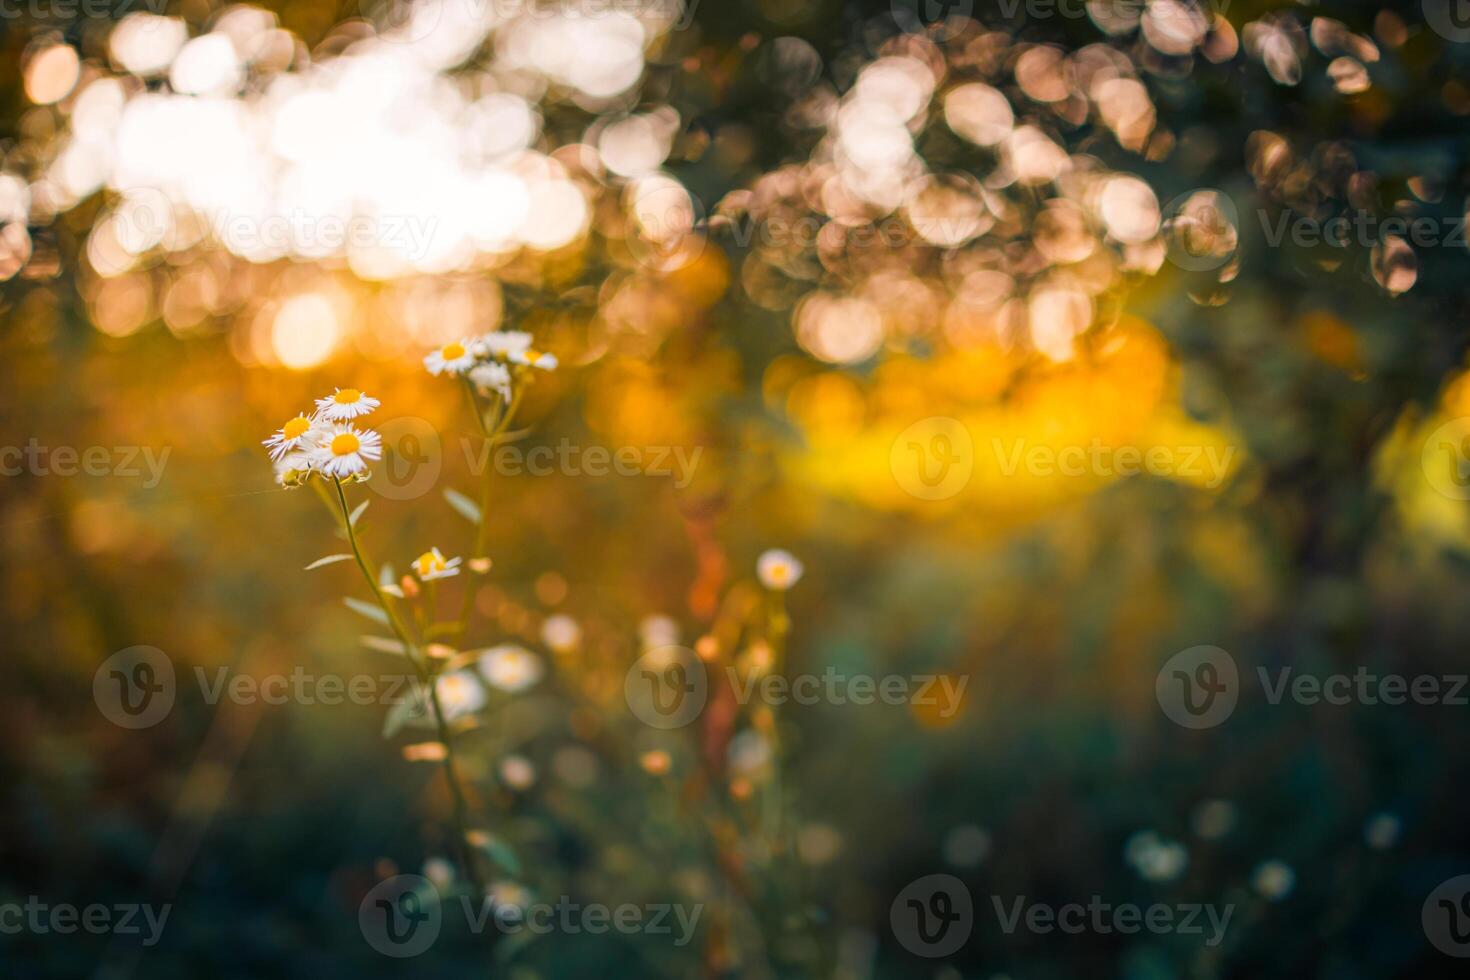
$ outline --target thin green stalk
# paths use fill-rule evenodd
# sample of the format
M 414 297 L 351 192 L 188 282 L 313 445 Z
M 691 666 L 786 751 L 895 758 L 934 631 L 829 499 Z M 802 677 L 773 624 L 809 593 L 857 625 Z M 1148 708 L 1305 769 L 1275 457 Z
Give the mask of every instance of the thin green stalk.
M 443 768 L 453 799 L 457 848 L 463 865 L 479 897 L 484 894 L 484 886 L 468 838 L 468 808 L 458 776 L 452 740 L 435 683 L 413 640 L 379 587 L 377 580 L 365 558 L 352 523 L 350 511 L 340 479 L 332 477 L 344 527 L 355 559 L 375 599 L 386 615 L 392 628 L 429 695 L 434 714 L 439 739 L 444 746 Z
M 519 405 L 522 389 L 516 389 L 509 403 L 491 426 L 486 425 L 471 384 L 466 380 L 466 387 L 472 411 L 487 443 L 487 451 L 483 470 L 480 475 L 479 514 L 473 548 L 466 563 L 484 557 L 488 544 L 488 519 L 493 478 L 495 468 L 493 457 L 497 440 L 509 426 Z M 460 611 L 451 635 L 462 638 L 468 629 L 476 591 L 474 576 L 478 573 L 467 567 Z
M 773 858 L 781 846 L 783 793 L 782 744 L 780 734 L 780 721 L 776 705 L 771 704 L 770 759 L 771 772 L 768 786 L 764 795 L 762 814 L 765 833 Z M 786 614 L 783 591 L 773 590 L 768 593 L 768 641 L 771 647 L 773 672 L 785 671 L 785 642 L 789 627 L 789 619 Z

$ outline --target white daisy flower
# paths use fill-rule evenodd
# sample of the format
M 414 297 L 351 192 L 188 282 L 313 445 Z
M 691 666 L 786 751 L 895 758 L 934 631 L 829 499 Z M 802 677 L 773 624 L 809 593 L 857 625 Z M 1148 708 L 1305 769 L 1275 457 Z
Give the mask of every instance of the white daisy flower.
M 497 393 L 505 401 L 510 401 L 512 380 L 508 369 L 503 364 L 492 362 L 478 365 L 469 372 L 469 378 L 482 394 Z
M 542 640 L 552 651 L 559 653 L 568 653 L 575 650 L 581 644 L 582 632 L 581 627 L 572 617 L 565 614 L 554 614 L 544 621 L 541 631 Z
M 797 583 L 805 570 L 803 564 L 787 551 L 779 549 L 772 549 L 760 554 L 757 563 L 757 575 L 764 587 L 777 591 L 785 591 Z
M 540 658 L 521 647 L 511 644 L 503 644 L 486 650 L 479 658 L 477 663 L 480 673 L 491 686 L 509 693 L 515 693 L 530 687 L 539 681 L 544 674 L 544 667 Z
M 412 564 L 420 579 L 425 582 L 454 576 L 458 574 L 461 557 L 456 557 L 446 560 L 440 551 L 435 547 L 419 556 Z
M 302 485 L 315 469 L 311 453 L 307 451 L 292 451 L 274 462 L 276 482 L 283 487 L 296 487 Z
M 486 704 L 486 695 L 484 689 L 471 671 L 465 670 L 457 670 L 440 676 L 434 682 L 440 705 L 446 720 L 453 720 L 464 715 L 477 711 Z
M 493 331 L 476 338 L 471 344 L 471 350 L 477 357 L 484 358 L 492 357 L 505 358 L 512 354 L 526 350 L 533 340 L 530 333 L 519 331 Z
M 382 454 L 381 436 L 372 430 L 359 430 L 348 424 L 338 424 L 324 434 L 322 440 L 313 452 L 313 464 L 324 473 L 335 478 L 354 476 L 366 472 L 368 461 L 380 459 Z
M 318 418 L 334 422 L 347 421 L 370 413 L 380 405 L 380 401 L 366 395 L 357 388 L 336 388 L 333 394 L 316 400 Z
M 453 375 L 462 375 L 475 364 L 475 356 L 469 349 L 469 340 L 451 342 L 432 352 L 424 358 L 424 364 L 431 374 L 438 376 L 445 373 Z
M 299 415 L 286 423 L 269 438 L 262 443 L 269 448 L 270 459 L 278 461 L 294 450 L 301 450 L 309 448 L 313 441 L 315 422 L 305 415 Z
M 542 370 L 550 371 L 555 370 L 558 365 L 558 360 L 554 355 L 528 348 L 523 350 L 510 353 L 507 358 L 511 363 L 532 366 Z

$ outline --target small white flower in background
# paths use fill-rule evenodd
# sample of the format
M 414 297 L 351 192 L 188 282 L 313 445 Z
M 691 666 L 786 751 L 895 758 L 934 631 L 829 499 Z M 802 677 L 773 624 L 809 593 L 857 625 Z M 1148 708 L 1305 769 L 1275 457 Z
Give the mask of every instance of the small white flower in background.
M 447 344 L 432 352 L 424 358 L 424 363 L 429 372 L 436 376 L 446 373 L 457 375 L 463 374 L 475 365 L 475 356 L 469 349 L 470 341 L 456 341 Z
M 645 649 L 649 650 L 675 645 L 679 642 L 680 632 L 678 624 L 670 617 L 660 614 L 654 614 L 645 617 L 639 624 L 639 635 Z
M 537 773 L 533 764 L 522 755 L 509 755 L 502 760 L 498 768 L 501 780 L 512 789 L 523 791 L 534 785 Z
M 477 711 L 486 704 L 486 692 L 470 670 L 458 670 L 439 676 L 435 682 L 435 688 L 446 720 L 452 720 Z
M 512 354 L 524 351 L 530 347 L 532 336 L 528 333 L 520 331 L 492 331 L 474 340 L 471 345 L 472 352 L 478 357 L 483 358 L 493 357 L 504 358 Z
M 480 673 L 491 686 L 509 693 L 515 693 L 530 687 L 539 681 L 544 673 L 544 667 L 539 657 L 520 647 L 512 644 L 503 644 L 486 650 L 478 659 L 477 663 Z
M 454 865 L 447 859 L 440 857 L 426 859 L 423 866 L 423 875 L 438 888 L 442 890 L 448 889 L 453 883 L 455 879 L 455 872 Z
M 380 406 L 380 401 L 364 394 L 359 388 L 336 388 L 333 394 L 316 400 L 317 414 L 319 418 L 332 422 L 347 421 L 370 413 Z
M 435 547 L 419 556 L 412 564 L 419 578 L 425 582 L 457 575 L 462 558 L 456 557 L 446 560 L 440 551 Z
M 371 430 L 360 430 L 350 425 L 340 424 L 324 434 L 322 442 L 313 452 L 313 464 L 324 473 L 337 478 L 356 476 L 366 471 L 368 461 L 382 458 L 381 437 Z
M 552 651 L 559 653 L 568 653 L 574 651 L 580 644 L 582 632 L 578 623 L 571 617 L 565 614 L 554 614 L 544 621 L 541 631 L 542 640 Z
M 299 415 L 287 422 L 262 444 L 268 447 L 271 460 L 280 460 L 293 450 L 309 448 L 313 439 L 319 432 L 313 432 L 317 427 L 313 420 L 304 415 Z
M 507 367 L 499 363 L 486 363 L 475 366 L 469 373 L 469 377 L 483 396 L 493 392 L 499 395 L 501 399 L 508 402 L 511 398 L 511 376 Z
M 1144 831 L 1132 836 L 1125 846 L 1125 857 L 1143 879 L 1156 882 L 1166 882 L 1178 878 L 1188 865 L 1188 852 L 1181 843 L 1163 839 L 1151 831 Z
M 1251 881 L 1254 889 L 1263 897 L 1270 901 L 1279 901 L 1291 893 L 1295 882 L 1295 874 L 1290 866 L 1279 860 L 1269 860 L 1258 866 L 1253 873 Z
M 511 363 L 531 366 L 541 370 L 552 371 L 558 366 L 558 360 L 554 355 L 527 348 L 527 349 L 510 353 L 507 357 Z
M 1375 850 L 1386 850 L 1396 845 L 1399 840 L 1402 828 L 1401 821 L 1397 815 L 1385 812 L 1374 815 L 1365 823 L 1364 834 L 1366 843 Z
M 762 584 L 767 588 L 778 591 L 784 591 L 795 585 L 800 579 L 804 570 L 803 564 L 787 551 L 779 549 L 771 549 L 761 554 L 757 561 L 757 575 Z
M 754 729 L 745 729 L 731 739 L 727 751 L 727 757 L 731 770 L 736 773 L 749 776 L 763 771 L 772 759 L 772 748 L 770 742 L 764 734 Z

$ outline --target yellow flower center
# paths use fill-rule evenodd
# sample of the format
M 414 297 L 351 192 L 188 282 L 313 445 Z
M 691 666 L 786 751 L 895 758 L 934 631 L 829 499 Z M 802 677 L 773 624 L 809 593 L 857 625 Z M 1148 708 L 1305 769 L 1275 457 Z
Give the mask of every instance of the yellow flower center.
M 292 419 L 285 424 L 282 431 L 284 438 L 288 440 L 293 440 L 298 438 L 306 432 L 311 426 L 311 421 L 303 416 L 299 416 Z
M 424 552 L 415 562 L 418 573 L 422 576 L 430 573 L 444 570 L 446 566 L 445 560 L 432 552 Z
M 524 355 L 528 363 L 533 365 L 537 362 L 544 356 L 543 353 L 532 349 L 527 349 Z
M 769 574 L 772 581 L 778 584 L 782 584 L 788 579 L 790 572 L 790 567 L 784 563 L 774 563 L 769 569 Z
M 348 432 L 336 435 L 331 441 L 330 448 L 334 456 L 342 456 L 357 452 L 360 447 L 360 441 L 355 434 Z
M 361 397 L 361 393 L 359 389 L 351 388 L 338 390 L 334 396 L 334 401 L 338 404 L 351 404 L 359 401 Z
M 444 346 L 441 350 L 441 355 L 446 360 L 455 360 L 464 356 L 466 351 L 464 346 L 457 342 L 453 342 Z

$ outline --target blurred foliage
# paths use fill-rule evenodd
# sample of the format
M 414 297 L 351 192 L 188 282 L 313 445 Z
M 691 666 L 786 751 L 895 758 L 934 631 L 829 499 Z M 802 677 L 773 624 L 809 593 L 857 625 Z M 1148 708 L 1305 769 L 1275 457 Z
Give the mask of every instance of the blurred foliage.
M 520 863 L 501 883 L 601 902 L 704 901 L 709 916 L 688 949 L 648 936 L 551 936 L 527 943 L 452 928 L 413 969 L 437 976 L 1127 977 L 1414 977 L 1450 974 L 1419 926 L 1423 896 L 1468 864 L 1464 710 L 1443 706 L 1270 706 L 1256 689 L 1222 728 L 1189 733 L 1159 714 L 1154 675 L 1174 652 L 1204 642 L 1231 650 L 1244 675 L 1288 664 L 1305 673 L 1463 674 L 1470 617 L 1467 505 L 1435 490 L 1422 451 L 1430 432 L 1470 413 L 1464 325 L 1470 294 L 1465 247 L 1270 246 L 1266 232 L 1283 213 L 1323 219 L 1350 208 L 1452 219 L 1465 216 L 1469 48 L 1427 30 L 1419 3 L 1231 4 L 1181 53 L 1102 33 L 1093 20 L 984 11 L 954 37 L 903 36 L 887 2 L 702 2 L 686 29 L 650 40 L 638 84 L 607 98 L 490 69 L 488 52 L 444 72 L 536 105 L 537 178 L 576 184 L 589 214 L 564 242 L 478 252 L 461 267 L 371 277 L 344 256 L 249 258 L 204 241 L 121 256 L 96 243 L 130 204 L 112 184 L 7 221 L 0 239 L 0 401 L 9 445 L 168 448 L 163 476 L 0 477 L 4 691 L 0 901 L 174 902 L 164 939 L 153 949 L 97 936 L 0 935 L 7 976 L 392 976 L 404 970 L 363 943 L 356 909 L 378 878 L 446 856 L 450 803 L 435 766 L 403 758 L 378 706 L 205 704 L 192 673 L 393 672 L 394 659 L 359 646 L 365 623 L 338 600 L 362 592 L 350 564 L 300 571 L 338 545 L 310 495 L 275 489 L 259 440 L 310 398 L 350 382 L 441 434 L 443 471 L 432 493 L 405 501 L 376 496 L 363 524 L 378 557 L 400 568 L 431 544 L 462 555 L 465 526 L 439 491 L 472 491 L 462 399 L 419 367 L 433 343 L 500 324 L 530 330 L 563 364 L 528 396 L 523 445 L 700 447 L 695 477 L 500 477 L 489 519 L 492 560 L 473 645 L 512 640 L 541 651 L 548 616 L 575 618 L 583 638 L 530 693 L 500 696 L 459 739 L 476 812 Z M 789 671 L 944 674 L 971 679 L 955 718 L 905 707 L 795 706 L 780 718 L 794 845 L 778 856 L 751 851 L 728 751 L 738 721 L 713 710 L 693 730 L 660 735 L 635 723 L 621 699 L 646 616 L 669 615 L 688 644 L 751 610 L 755 556 L 775 545 L 801 556 L 807 573 L 790 595 Z M 891 447 L 908 427 L 932 416 L 958 419 L 986 451 L 993 443 L 1233 448 L 1224 480 L 1041 476 L 978 469 L 957 496 L 926 501 L 896 482 Z M 915 211 L 843 186 L 837 104 L 879 57 L 936 64 L 903 174 L 969 175 L 964 191 Z M 0 80 L 0 170 L 42 183 L 75 127 L 70 97 L 38 106 L 23 84 L 37 56 L 62 41 L 78 51 L 86 80 L 109 76 L 108 18 L 5 22 Z M 1236 922 L 1219 949 L 1185 936 L 1005 936 L 989 914 L 988 896 L 1234 903 Z M 702 214 L 671 239 L 639 227 L 633 179 L 591 161 L 599 122 L 666 108 L 678 124 L 656 167 Z M 1086 177 L 990 185 L 1000 154 L 947 128 L 942 94 L 983 79 Z M 977 896 L 977 933 L 947 962 L 917 959 L 889 931 L 889 904 L 910 880 L 946 870 Z M 135 643 L 166 650 L 184 680 L 166 723 L 128 732 L 102 717 L 88 692 L 99 663 Z M 1042 46 L 1119 52 L 1118 77 L 1141 80 L 1153 123 L 1139 134 L 1080 89 L 1049 102 L 1031 97 L 1059 78 L 1073 86 L 1086 57 L 1018 82 L 1019 56 Z M 1170 201 L 1216 187 L 1239 211 L 1218 263 L 1193 272 L 1168 261 Z M 284 63 L 324 62 L 370 32 L 343 4 L 266 4 L 289 39 Z M 1159 227 L 1130 243 L 1099 213 L 1098 189 L 1120 173 L 1147 183 Z M 1316 38 L 1321 16 L 1373 45 L 1369 89 L 1343 92 L 1327 74 L 1342 37 Z M 1139 831 L 1186 843 L 1188 866 L 1173 880 L 1147 880 L 1125 856 Z M 335 325 L 325 349 L 300 351 L 280 316 L 301 295 Z M 845 231 L 816 241 L 741 239 L 751 229 L 808 217 Z M 987 228 L 947 245 L 925 215 L 961 219 L 979 200 Z M 1271 859 L 1294 869 L 1295 889 L 1269 902 L 1251 879 Z M 902 214 L 902 245 L 864 249 L 849 232 Z M 169 9 L 200 35 L 222 11 L 195 0 Z M 1381 813 L 1403 827 L 1393 847 L 1369 846 L 1363 827 Z M 1008 277 L 999 303 L 976 300 L 977 271 Z M 529 762 L 535 780 L 514 789 L 499 768 L 509 754 Z M 1074 320 L 1059 351 L 1043 330 Z M 669 772 L 648 772 L 644 753 L 662 751 Z

